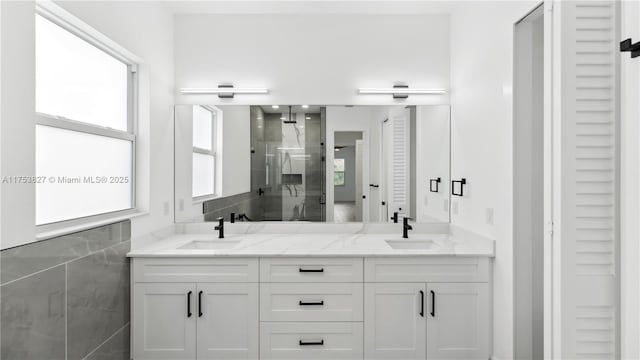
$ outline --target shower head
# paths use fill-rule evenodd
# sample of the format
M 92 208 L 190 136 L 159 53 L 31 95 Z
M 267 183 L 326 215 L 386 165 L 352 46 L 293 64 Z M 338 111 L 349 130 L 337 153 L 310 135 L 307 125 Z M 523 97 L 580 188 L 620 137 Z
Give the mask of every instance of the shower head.
M 289 113 L 288 120 L 284 120 L 283 123 L 286 124 L 297 124 L 297 122 L 296 120 L 292 120 L 292 107 L 293 106 L 289 105 Z

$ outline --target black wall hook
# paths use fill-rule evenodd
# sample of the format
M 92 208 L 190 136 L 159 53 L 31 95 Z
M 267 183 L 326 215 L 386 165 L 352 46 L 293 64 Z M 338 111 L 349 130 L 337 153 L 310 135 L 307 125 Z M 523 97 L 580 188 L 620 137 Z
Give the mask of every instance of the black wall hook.
M 628 38 L 620 43 L 620 51 L 623 52 L 631 52 L 631 58 L 635 58 L 640 56 L 640 42 L 632 43 L 632 39 Z
M 452 183 L 451 190 L 451 194 L 455 196 L 463 196 L 464 194 L 464 189 L 463 189 L 466 184 L 466 178 L 462 178 L 459 180 L 452 180 L 451 183 Z M 459 192 L 456 192 L 456 184 L 460 185 L 459 186 Z

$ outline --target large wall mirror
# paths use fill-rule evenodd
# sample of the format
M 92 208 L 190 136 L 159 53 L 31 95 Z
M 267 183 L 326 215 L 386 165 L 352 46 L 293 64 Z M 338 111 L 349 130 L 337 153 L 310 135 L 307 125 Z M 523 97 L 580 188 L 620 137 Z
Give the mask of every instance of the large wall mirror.
M 448 223 L 450 218 L 450 109 L 448 105 L 402 106 L 317 106 L 295 105 L 176 105 L 175 110 L 175 222 L 213 221 L 220 217 L 236 221 L 381 222 L 391 222 L 396 212 L 400 219 L 406 216 L 423 223 Z

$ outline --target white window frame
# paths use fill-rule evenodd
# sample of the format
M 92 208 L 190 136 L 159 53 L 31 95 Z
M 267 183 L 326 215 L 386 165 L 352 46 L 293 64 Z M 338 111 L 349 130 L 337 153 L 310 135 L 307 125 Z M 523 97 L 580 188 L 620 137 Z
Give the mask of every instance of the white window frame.
M 74 231 L 94 225 L 127 219 L 142 214 L 137 208 L 137 168 L 136 163 L 137 153 L 138 109 L 138 92 L 139 87 L 138 66 L 140 59 L 74 16 L 53 3 L 47 2 L 39 2 L 36 6 L 36 14 L 42 17 L 106 53 L 127 66 L 127 130 L 124 131 L 96 125 L 77 120 L 48 114 L 36 113 L 35 125 L 45 126 L 122 140 L 130 141 L 132 146 L 131 163 L 131 208 L 91 215 L 39 225 L 35 225 L 38 239 Z
M 218 161 L 218 151 L 217 153 L 218 145 L 217 135 L 218 119 L 218 112 L 216 108 L 206 105 L 193 105 L 201 107 L 212 114 L 212 122 L 211 126 L 212 130 L 211 139 L 211 150 L 198 147 L 192 145 L 192 153 L 196 153 L 200 154 L 213 156 L 214 165 L 213 180 L 213 193 L 197 196 L 193 196 L 193 189 L 191 190 L 193 203 L 198 203 L 219 197 L 217 184 L 218 168 L 219 168 Z M 193 168 L 191 176 L 193 177 Z M 192 119 L 192 127 L 193 125 L 193 117 Z M 192 144 L 193 142 L 193 134 L 192 136 Z

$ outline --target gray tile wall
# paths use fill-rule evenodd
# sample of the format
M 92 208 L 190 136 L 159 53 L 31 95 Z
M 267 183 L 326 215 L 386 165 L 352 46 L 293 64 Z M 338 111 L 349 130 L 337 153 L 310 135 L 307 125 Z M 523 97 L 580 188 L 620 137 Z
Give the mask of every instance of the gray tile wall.
M 216 221 L 217 217 L 222 217 L 227 221 L 229 221 L 231 212 L 236 213 L 236 218 L 241 214 L 246 214 L 252 221 L 259 221 L 263 220 L 263 215 L 264 211 L 263 206 L 263 198 L 252 192 L 248 192 L 221 198 L 210 200 L 203 203 L 203 212 L 205 221 Z
M 7 360 L 32 360 L 130 359 L 129 351 L 130 293 L 129 279 L 130 275 L 129 262 L 126 255 L 130 248 L 131 221 L 125 221 L 0 251 L 0 305 L 0 358 Z

